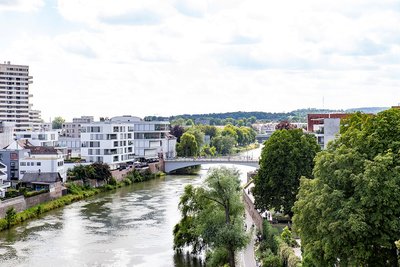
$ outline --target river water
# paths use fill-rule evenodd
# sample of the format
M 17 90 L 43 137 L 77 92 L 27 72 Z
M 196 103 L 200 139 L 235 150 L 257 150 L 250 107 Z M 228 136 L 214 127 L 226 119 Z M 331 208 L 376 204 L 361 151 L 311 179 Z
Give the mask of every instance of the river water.
M 207 166 L 203 166 L 198 175 L 180 176 L 168 175 L 162 178 L 129 186 L 110 192 L 100 194 L 93 197 L 47 213 L 38 219 L 32 220 L 6 231 L 0 232 L 0 266 L 144 266 L 148 267 L 157 266 L 195 267 L 201 266 L 198 259 L 185 255 L 179 255 L 174 253 L 172 228 L 180 219 L 178 208 L 179 198 L 186 184 L 199 185 L 207 173 Z M 243 182 L 247 172 L 254 169 L 250 167 L 236 166 L 242 173 Z

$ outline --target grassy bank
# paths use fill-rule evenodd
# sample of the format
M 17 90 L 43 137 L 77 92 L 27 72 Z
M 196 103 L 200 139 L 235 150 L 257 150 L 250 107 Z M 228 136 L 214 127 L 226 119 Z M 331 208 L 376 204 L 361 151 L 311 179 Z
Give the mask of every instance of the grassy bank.
M 66 185 L 68 189 L 68 194 L 57 199 L 34 206 L 16 214 L 14 207 L 8 210 L 5 218 L 0 219 L 0 232 L 14 226 L 20 224 L 25 221 L 30 219 L 37 218 L 44 213 L 70 204 L 77 201 L 93 196 L 99 193 L 108 191 L 132 184 L 150 180 L 165 175 L 165 174 L 161 172 L 153 174 L 148 172 L 143 173 L 133 170 L 127 174 L 126 178 L 120 182 L 118 182 L 113 178 L 110 179 L 109 183 L 101 187 L 93 188 L 85 186 L 80 186 L 73 183 L 67 183 Z
M 258 143 L 255 143 L 248 145 L 244 147 L 236 147 L 234 148 L 234 152 L 235 154 L 248 151 L 255 149 L 260 147 L 260 144 Z

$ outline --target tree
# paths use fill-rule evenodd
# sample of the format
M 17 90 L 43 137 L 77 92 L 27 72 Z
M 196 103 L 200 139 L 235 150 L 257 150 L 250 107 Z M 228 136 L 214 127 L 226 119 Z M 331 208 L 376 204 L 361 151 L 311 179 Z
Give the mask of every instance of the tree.
M 213 146 L 210 147 L 209 145 L 206 145 L 201 148 L 201 150 L 200 155 L 203 156 L 215 156 L 216 154 L 216 148 Z
M 260 163 L 260 168 L 256 177 L 254 190 L 255 204 L 258 209 L 265 210 L 274 209 L 292 216 L 292 208 L 294 204 L 298 190 L 301 176 L 306 176 L 311 177 L 314 164 L 313 160 L 316 154 L 320 150 L 314 135 L 305 134 L 300 130 L 280 130 L 274 132 L 266 142 L 261 155 Z
M 192 134 L 187 132 L 182 135 L 180 142 L 177 147 L 177 152 L 179 156 L 188 157 L 192 157 L 197 155 L 198 147 L 195 136 Z
M 62 128 L 62 124 L 65 122 L 65 118 L 64 120 L 61 116 L 57 116 L 57 118 L 56 116 L 52 122 L 52 128 L 55 129 L 60 129 Z
M 187 121 L 186 119 L 185 125 L 188 126 L 194 126 L 194 123 L 192 119 L 188 119 Z
M 204 133 L 206 135 L 210 136 L 211 139 L 215 137 L 218 133 L 218 131 L 217 127 L 209 125 L 205 125 L 201 127 L 201 129 Z
M 239 172 L 235 169 L 231 169 L 224 167 L 210 169 L 203 186 L 195 188 L 191 185 L 186 186 L 184 193 L 181 197 L 179 208 L 183 217 L 178 224 L 174 226 L 174 248 L 178 250 L 191 245 L 193 253 L 199 253 L 208 249 L 207 262 L 207 266 L 221 266 L 228 263 L 230 267 L 235 267 L 235 252 L 245 247 L 249 240 L 243 228 L 244 221 L 243 216 L 244 207 L 241 201 L 241 193 L 239 176 Z
M 235 142 L 235 146 L 238 140 L 238 136 L 236 130 L 238 128 L 230 124 L 229 124 L 225 126 L 221 133 L 222 136 L 229 136 L 233 138 L 234 138 Z
M 112 176 L 109 165 L 105 163 L 102 163 L 96 162 L 92 164 L 91 165 L 94 171 L 94 174 L 93 178 L 99 180 L 103 180 L 108 181 Z
M 215 147 L 218 154 L 225 155 L 231 154 L 234 147 L 236 143 L 236 141 L 233 137 L 229 136 L 217 136 L 212 139 L 212 146 L 214 146 Z
M 298 127 L 295 125 L 290 123 L 289 121 L 285 120 L 286 121 L 282 121 L 278 123 L 275 127 L 276 130 L 281 130 L 285 129 L 288 130 L 295 129 Z
M 191 134 L 195 136 L 196 141 L 197 145 L 197 149 L 198 149 L 196 153 L 197 155 L 200 151 L 200 149 L 204 142 L 204 134 L 198 126 L 194 126 L 190 128 L 186 131 L 186 132 Z
M 329 144 L 327 149 L 316 156 L 313 180 L 302 178 L 298 198 L 293 209 L 295 214 L 293 218 L 295 229 L 300 235 L 305 258 L 310 266 L 331 266 L 335 265 L 346 266 L 398 266 L 396 240 L 400 239 L 400 174 L 400 144 L 399 140 L 400 132 L 400 110 L 391 109 L 380 113 L 375 116 L 358 113 L 343 121 L 340 138 Z
M 175 125 L 171 128 L 170 133 L 177 138 L 177 141 L 179 144 L 180 140 L 181 137 L 185 131 L 185 129 L 180 125 Z

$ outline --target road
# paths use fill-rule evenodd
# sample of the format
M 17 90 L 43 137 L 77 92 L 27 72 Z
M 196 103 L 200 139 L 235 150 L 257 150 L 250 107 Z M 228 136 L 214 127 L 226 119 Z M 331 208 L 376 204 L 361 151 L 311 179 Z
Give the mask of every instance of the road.
M 253 227 L 250 226 L 254 224 L 250 216 L 246 210 L 245 212 L 246 216 L 246 220 L 245 220 L 247 227 L 247 232 L 251 234 L 251 238 L 250 242 L 246 248 L 240 253 L 240 266 L 245 267 L 254 267 L 258 266 L 256 264 L 254 250 L 254 243 L 256 231 L 257 230 Z

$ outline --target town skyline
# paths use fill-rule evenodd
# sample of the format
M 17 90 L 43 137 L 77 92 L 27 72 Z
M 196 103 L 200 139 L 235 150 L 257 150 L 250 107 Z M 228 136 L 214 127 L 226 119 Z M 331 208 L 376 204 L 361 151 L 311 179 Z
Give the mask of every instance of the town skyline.
M 0 1 L 0 22 L 7 27 L 0 28 L 0 33 L 7 38 L 0 45 L 2 52 L 0 62 L 9 61 L 13 64 L 29 65 L 33 82 L 30 86 L 32 108 L 41 110 L 44 121 L 59 115 L 68 120 L 83 115 L 91 115 L 97 117 L 129 114 L 141 117 L 148 115 L 163 116 L 240 111 L 287 112 L 301 108 L 347 109 L 357 107 L 389 107 L 400 103 L 399 78 L 400 63 L 398 42 L 400 15 L 395 0 L 339 1 L 332 3 L 310 0 L 299 3 L 266 1 L 221 1 L 217 3 L 190 1 L 112 1 L 88 1 L 38 0 L 30 1 Z

